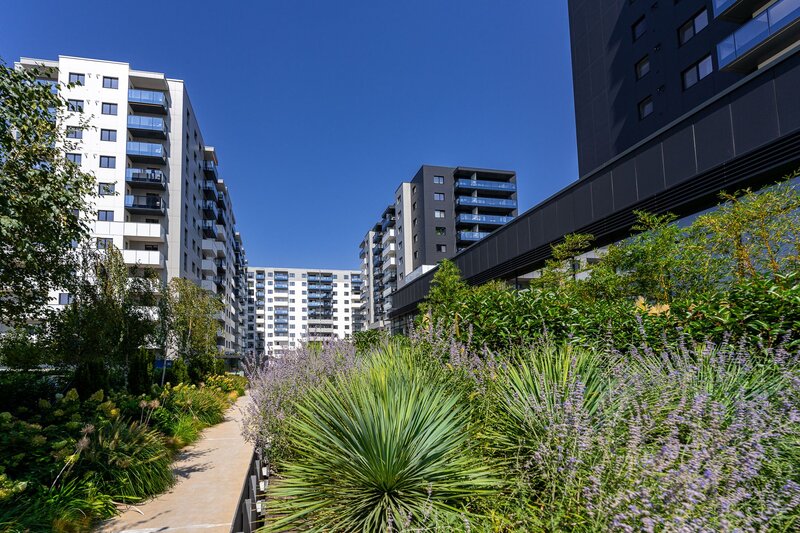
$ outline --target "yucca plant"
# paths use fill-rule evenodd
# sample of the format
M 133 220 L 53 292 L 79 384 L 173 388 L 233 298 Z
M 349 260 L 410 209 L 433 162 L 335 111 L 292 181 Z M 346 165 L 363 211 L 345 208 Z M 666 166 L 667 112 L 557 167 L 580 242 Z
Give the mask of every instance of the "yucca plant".
M 269 494 L 272 516 L 280 517 L 267 528 L 277 531 L 299 528 L 312 531 L 372 531 L 399 530 L 444 522 L 462 522 L 468 515 L 470 499 L 489 492 L 494 483 L 488 467 L 476 458 L 472 436 L 468 427 L 469 413 L 456 391 L 451 390 L 430 366 L 418 365 L 419 359 L 409 350 L 394 347 L 375 353 L 365 366 L 338 377 L 308 392 L 297 406 L 297 417 L 288 423 L 297 456 L 281 470 L 285 477 L 274 484 Z

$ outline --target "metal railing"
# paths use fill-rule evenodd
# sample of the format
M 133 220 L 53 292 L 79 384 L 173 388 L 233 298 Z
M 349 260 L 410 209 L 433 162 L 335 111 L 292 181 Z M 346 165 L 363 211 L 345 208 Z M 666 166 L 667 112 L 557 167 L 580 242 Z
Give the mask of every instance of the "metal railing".
M 269 466 L 264 462 L 261 450 L 256 450 L 253 455 L 252 460 L 244 481 L 238 506 L 232 521 L 231 528 L 231 533 L 251 533 L 266 524 L 266 502 L 265 493 L 269 485 Z

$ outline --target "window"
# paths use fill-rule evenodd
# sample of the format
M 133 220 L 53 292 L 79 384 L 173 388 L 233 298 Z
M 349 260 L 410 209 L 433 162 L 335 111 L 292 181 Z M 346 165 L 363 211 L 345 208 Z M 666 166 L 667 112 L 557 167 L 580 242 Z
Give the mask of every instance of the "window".
M 115 183 L 99 183 L 98 188 L 98 193 L 100 196 L 113 195 L 115 194 Z
M 118 114 L 117 109 L 118 108 L 117 104 L 111 103 L 102 103 L 102 114 L 107 115 L 116 115 Z
M 68 110 L 75 112 L 83 112 L 84 108 L 84 104 L 83 100 L 69 99 L 68 102 Z
M 59 305 L 68 305 L 72 303 L 73 299 L 72 295 L 68 293 L 59 293 Z
M 706 9 L 703 9 L 678 29 L 679 42 L 682 46 L 708 25 L 708 14 Z
M 683 88 L 687 89 L 695 85 L 699 81 L 708 76 L 713 70 L 713 64 L 711 56 L 709 55 L 690 67 L 682 73 Z
M 434 213 L 435 218 L 445 218 L 445 211 L 443 210 L 435 210 Z
M 116 89 L 118 89 L 118 78 L 112 77 L 108 77 L 104 76 L 103 79 L 103 88 Z
M 445 244 L 437 244 L 436 247 L 436 251 L 438 252 L 445 253 L 447 252 L 447 248 Z
M 434 200 L 439 201 L 444 201 L 445 197 L 444 198 L 444 193 L 434 193 Z
M 433 179 L 433 183 L 436 184 L 443 184 L 444 182 L 444 177 L 442 176 L 434 176 Z
M 97 250 L 98 249 L 103 250 L 110 249 L 113 245 L 113 239 L 111 238 L 97 238 L 96 243 Z
M 650 72 L 650 67 L 649 56 L 646 56 L 638 62 L 635 67 L 636 73 L 636 78 L 640 79 Z
M 639 102 L 638 107 L 638 111 L 640 120 L 648 116 L 653 113 L 654 107 L 652 97 L 649 96 Z
M 67 138 L 74 139 L 82 139 L 82 128 L 73 126 L 68 126 L 66 132 Z
M 76 73 L 70 73 L 69 76 L 69 83 L 72 84 L 85 85 L 85 76 L 84 74 Z
M 116 130 L 105 129 L 101 129 L 101 141 L 108 141 L 115 142 L 117 139 L 117 134 Z
M 113 156 L 100 156 L 100 168 L 116 168 L 116 158 Z
M 635 41 L 642 37 L 646 31 L 647 27 L 646 24 L 646 20 L 644 16 L 643 16 L 635 22 L 632 27 L 633 40 Z
M 81 164 L 81 154 L 73 153 L 67 153 L 66 156 L 67 160 L 78 165 Z
M 98 213 L 98 220 L 101 221 L 113 221 L 114 219 L 114 211 L 108 210 L 99 210 Z
M 438 236 L 442 236 L 446 235 L 446 228 L 444 227 L 436 227 L 435 230 L 435 234 Z

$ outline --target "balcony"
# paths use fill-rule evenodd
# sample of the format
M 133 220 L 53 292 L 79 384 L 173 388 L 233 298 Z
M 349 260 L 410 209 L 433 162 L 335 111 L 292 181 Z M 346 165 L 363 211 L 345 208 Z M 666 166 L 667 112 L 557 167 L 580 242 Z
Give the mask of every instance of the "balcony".
M 308 289 L 309 287 L 309 290 L 332 291 L 333 287 L 329 285 L 313 284 L 309 284 Z
M 167 114 L 168 110 L 168 106 L 166 94 L 162 92 L 156 91 L 136 89 L 129 89 L 128 94 L 128 100 L 129 104 L 134 111 L 139 112 L 163 114 Z
M 307 295 L 309 299 L 317 299 L 330 298 L 331 294 L 332 293 L 318 292 L 311 292 Z
M 457 234 L 459 240 L 464 241 L 477 241 L 482 239 L 491 234 L 488 232 L 481 232 L 465 231 L 461 231 Z
M 491 181 L 485 180 L 458 179 L 456 182 L 456 190 L 473 189 L 490 191 L 515 192 L 517 191 L 516 183 L 510 182 Z
M 166 181 L 165 174 L 160 170 L 137 168 L 126 168 L 125 180 L 130 186 L 144 188 L 148 188 L 164 190 L 166 187 Z
M 385 232 L 388 227 L 394 227 L 394 226 L 396 222 L 396 217 L 393 216 L 388 218 L 383 218 L 381 222 L 381 232 Z
M 226 254 L 226 250 L 225 243 L 216 240 L 206 239 L 202 239 L 202 248 L 204 252 L 210 252 L 203 255 L 211 256 L 224 257 Z
M 514 209 L 517 207 L 517 201 L 512 199 L 490 198 L 482 197 L 460 196 L 456 202 L 458 206 L 463 206 L 487 207 L 491 208 Z
M 461 213 L 457 217 L 457 223 L 472 224 L 495 225 L 500 226 L 514 220 L 514 217 L 506 216 L 484 215 L 478 215 Z
M 216 259 L 215 263 L 216 265 L 217 273 L 222 274 L 224 274 L 227 270 L 227 261 L 223 258 L 219 259 Z
M 749 71 L 754 69 L 762 62 L 768 59 L 794 43 L 797 39 L 797 31 L 800 26 L 800 0 L 782 0 L 777 2 L 757 16 L 747 22 L 739 29 L 717 45 L 718 62 L 720 70 L 733 71 Z
M 289 313 L 288 309 L 284 308 L 276 308 L 274 312 L 275 315 L 285 316 L 289 314 Z
M 204 238 L 213 239 L 217 238 L 217 226 L 215 221 L 211 220 L 202 220 L 201 226 Z
M 290 279 L 289 278 L 288 274 L 283 274 L 275 273 L 274 277 L 275 281 L 287 281 Z
M 743 22 L 752 17 L 753 14 L 770 0 L 713 0 L 714 17 L 739 22 Z
M 201 269 L 203 273 L 209 275 L 213 277 L 217 273 L 216 265 L 214 260 L 208 259 L 203 259 L 201 263 Z
M 211 178 L 216 180 L 218 176 L 217 173 L 217 167 L 214 161 L 208 160 L 203 162 L 202 166 L 206 177 Z
M 133 161 L 155 164 L 166 164 L 166 152 L 162 144 L 155 143 L 128 141 L 127 144 L 127 156 Z
M 204 218 L 208 220 L 215 221 L 218 217 L 218 208 L 216 202 L 212 200 L 205 200 L 202 204 Z
M 314 308 L 332 308 L 332 303 L 330 302 L 314 301 L 308 303 L 308 306 Z
M 212 279 L 205 279 L 201 281 L 201 288 L 205 290 L 213 293 L 216 294 L 216 286 Z
M 282 282 L 275 282 L 274 286 L 276 290 L 287 290 L 290 288 L 289 287 L 288 283 Z
M 144 267 L 159 268 L 164 268 L 165 260 L 163 253 L 160 251 L 134 250 L 127 249 L 122 251 L 124 263 L 130 265 L 136 265 Z
M 138 241 L 151 242 L 166 242 L 166 235 L 164 227 L 160 224 L 146 223 L 124 222 L 123 225 L 123 233 L 125 237 L 128 237 Z
M 311 282 L 332 282 L 334 277 L 330 276 L 324 276 L 312 275 L 307 278 Z
M 165 215 L 165 206 L 161 197 L 156 196 L 125 195 L 125 206 L 131 213 L 149 215 Z
M 289 319 L 287 318 L 278 318 L 274 319 L 274 321 L 275 324 L 287 324 L 289 323 Z
M 167 139 L 167 133 L 166 124 L 163 118 L 155 117 L 149 117 L 129 115 L 127 121 L 128 130 L 136 137 L 141 137 Z
M 382 256 L 383 256 L 385 260 L 387 257 L 391 257 L 395 256 L 397 249 L 397 248 L 396 244 L 392 243 L 387 243 L 383 248 Z

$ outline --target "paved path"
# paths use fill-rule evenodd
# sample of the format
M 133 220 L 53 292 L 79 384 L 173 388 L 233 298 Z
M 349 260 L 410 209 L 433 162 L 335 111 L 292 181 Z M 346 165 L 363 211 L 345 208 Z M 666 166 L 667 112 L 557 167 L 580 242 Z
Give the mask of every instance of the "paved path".
M 117 517 L 102 524 L 98 531 L 110 533 L 184 533 L 193 532 L 216 533 L 229 533 L 254 448 L 241 437 L 242 408 L 249 399 L 243 396 L 228 411 L 224 422 L 203 431 L 201 439 L 181 452 L 173 466 L 177 481 L 176 485 L 168 492 L 128 510 Z

